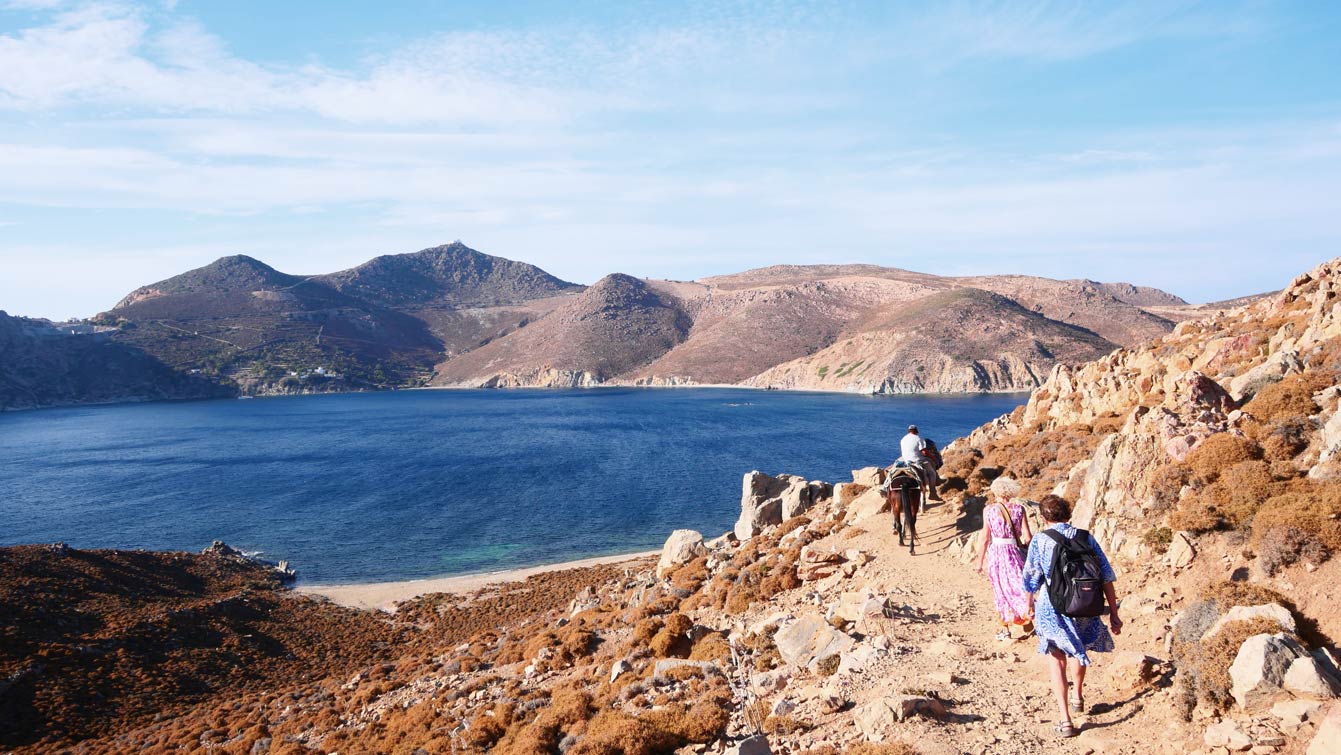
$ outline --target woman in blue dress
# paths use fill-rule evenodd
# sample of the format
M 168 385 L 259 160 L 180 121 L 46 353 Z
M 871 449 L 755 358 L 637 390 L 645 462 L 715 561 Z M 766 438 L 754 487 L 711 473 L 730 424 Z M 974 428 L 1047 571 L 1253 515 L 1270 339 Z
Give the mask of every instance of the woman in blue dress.
M 1086 670 L 1090 663 L 1088 652 L 1108 652 L 1114 649 L 1113 635 L 1120 634 L 1123 623 L 1119 616 L 1115 588 L 1115 575 L 1101 547 L 1090 538 L 1102 567 L 1105 595 L 1111 633 L 1100 618 L 1074 618 L 1058 614 L 1046 594 L 1035 605 L 1035 629 L 1039 642 L 1039 652 L 1048 656 L 1052 684 L 1061 714 L 1056 730 L 1059 736 L 1070 737 L 1078 733 L 1071 720 L 1071 712 L 1085 713 L 1084 684 Z M 1032 596 L 1044 587 L 1052 568 L 1053 553 L 1058 544 L 1050 537 L 1037 535 L 1030 543 L 1023 572 L 1024 590 Z M 1068 539 L 1075 537 L 1078 529 L 1070 524 L 1071 506 L 1066 500 L 1050 494 L 1039 502 L 1046 530 L 1052 530 Z M 1075 682 L 1068 701 L 1068 675 Z

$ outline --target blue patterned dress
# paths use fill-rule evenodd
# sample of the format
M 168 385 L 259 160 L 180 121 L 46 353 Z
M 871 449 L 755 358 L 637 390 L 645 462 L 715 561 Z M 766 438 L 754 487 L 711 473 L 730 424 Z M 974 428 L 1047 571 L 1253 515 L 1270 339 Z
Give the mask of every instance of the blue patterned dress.
M 1087 651 L 1108 652 L 1114 649 L 1113 639 L 1108 628 L 1101 618 L 1074 618 L 1058 615 L 1045 590 L 1035 601 L 1035 630 L 1039 640 L 1039 652 L 1045 654 L 1055 647 L 1067 655 L 1078 658 L 1081 665 L 1090 665 Z M 1029 593 L 1036 593 L 1045 586 L 1045 578 L 1051 570 L 1053 554 L 1057 545 L 1052 539 L 1039 533 L 1030 543 L 1023 571 L 1023 587 Z M 1115 574 L 1100 545 L 1091 538 L 1101 564 L 1105 583 L 1115 581 Z M 1075 537 L 1077 528 L 1068 523 L 1059 523 L 1048 527 L 1067 538 Z

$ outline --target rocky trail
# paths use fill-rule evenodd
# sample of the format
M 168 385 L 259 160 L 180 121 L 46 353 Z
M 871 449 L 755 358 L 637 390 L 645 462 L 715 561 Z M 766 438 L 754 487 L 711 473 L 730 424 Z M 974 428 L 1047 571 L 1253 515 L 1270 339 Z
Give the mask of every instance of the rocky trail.
M 1184 727 L 1167 704 L 1161 703 L 1162 691 L 1150 684 L 1133 684 L 1147 652 L 1155 653 L 1167 622 L 1157 600 L 1126 594 L 1127 624 L 1116 654 L 1096 654 L 1086 693 L 1090 714 L 1075 717 L 1083 732 L 1072 740 L 1059 740 L 1052 731 L 1058 714 L 1034 636 L 1023 638 L 1017 626 L 1009 643 L 995 638 L 999 630 L 989 581 L 953 556 L 965 533 L 966 517 L 955 503 L 937 503 L 919 519 L 920 542 L 915 556 L 899 545 L 887 512 L 842 530 L 815 545 L 861 550 L 873 558 L 839 586 L 815 582 L 815 589 L 792 590 L 744 617 L 746 624 L 766 622 L 772 614 L 801 615 L 824 610 L 824 592 L 868 593 L 888 600 L 883 616 L 860 618 L 858 630 L 872 638 L 871 646 L 883 650 L 858 669 L 840 668 L 824 686 L 854 704 L 856 727 L 852 715 L 806 716 L 820 724 L 800 738 L 799 746 L 845 745 L 866 739 L 862 721 L 864 705 L 891 696 L 908 695 L 938 699 L 946 708 L 942 716 L 911 716 L 898 724 L 891 737 L 915 745 L 922 753 L 1023 753 L 1158 752 L 1183 752 Z M 814 703 L 800 703 L 796 714 L 819 713 Z M 803 689 L 795 695 L 804 700 L 812 695 Z

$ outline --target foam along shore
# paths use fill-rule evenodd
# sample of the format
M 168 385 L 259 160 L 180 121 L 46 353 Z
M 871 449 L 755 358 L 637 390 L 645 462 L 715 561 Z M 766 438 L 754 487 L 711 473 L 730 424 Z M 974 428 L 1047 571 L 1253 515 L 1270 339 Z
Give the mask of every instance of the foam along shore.
M 295 588 L 295 592 L 322 596 L 341 606 L 370 610 L 377 609 L 391 611 L 398 602 L 433 593 L 467 594 L 492 585 L 523 581 L 534 575 L 612 564 L 631 562 L 659 555 L 660 550 L 590 558 L 559 563 L 478 574 L 386 582 L 334 585 L 302 585 Z

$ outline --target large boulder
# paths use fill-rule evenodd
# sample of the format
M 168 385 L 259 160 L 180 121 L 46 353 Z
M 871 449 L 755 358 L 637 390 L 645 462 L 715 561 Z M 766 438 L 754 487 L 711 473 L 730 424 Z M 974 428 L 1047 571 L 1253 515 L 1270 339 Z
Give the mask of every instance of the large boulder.
M 1291 350 L 1282 350 L 1273 354 L 1262 363 L 1235 377 L 1229 382 L 1229 392 L 1235 400 L 1242 401 L 1253 396 L 1262 389 L 1281 380 L 1292 373 L 1301 372 L 1304 368 L 1298 352 Z
M 1307 652 L 1293 639 L 1286 634 L 1257 634 L 1244 641 L 1229 669 L 1232 685 L 1231 692 L 1238 705 L 1246 710 L 1254 710 L 1269 705 L 1283 692 L 1282 687 L 1286 673 L 1295 659 L 1307 656 Z
M 803 478 L 793 475 L 782 475 L 774 477 L 756 470 L 744 475 L 742 490 L 741 513 L 734 527 L 734 533 L 738 539 L 743 540 L 756 536 L 766 527 L 779 524 L 786 519 L 804 512 L 817 500 L 813 493 L 827 491 L 823 483 L 811 483 Z
M 707 553 L 701 533 L 687 529 L 680 529 L 673 532 L 663 546 L 661 556 L 656 569 L 656 573 L 659 579 L 677 568 Z
M 779 630 L 774 637 L 774 642 L 783 660 L 794 667 L 809 668 L 822 658 L 839 655 L 852 649 L 856 643 L 852 637 L 836 630 L 817 615 L 810 615 L 800 618 Z

